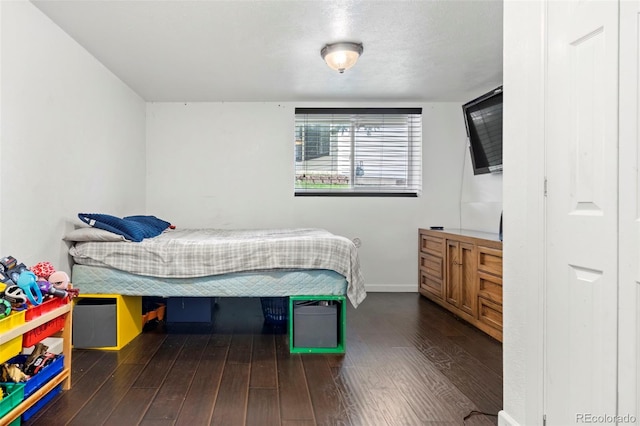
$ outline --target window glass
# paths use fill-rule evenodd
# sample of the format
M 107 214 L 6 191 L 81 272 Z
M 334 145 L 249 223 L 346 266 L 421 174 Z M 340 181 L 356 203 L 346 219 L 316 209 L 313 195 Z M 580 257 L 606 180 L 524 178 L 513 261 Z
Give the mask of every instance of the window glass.
M 323 109 L 297 108 L 295 123 L 295 195 L 378 195 L 417 196 L 421 189 L 421 109 L 377 109 L 373 108 L 359 109 Z

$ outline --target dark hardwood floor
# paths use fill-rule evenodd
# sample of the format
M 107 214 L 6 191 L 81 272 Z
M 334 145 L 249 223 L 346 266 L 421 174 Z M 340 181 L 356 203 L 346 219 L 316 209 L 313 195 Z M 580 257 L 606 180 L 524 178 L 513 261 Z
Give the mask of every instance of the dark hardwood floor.
M 496 417 L 475 414 L 463 423 L 463 418 L 474 410 L 496 415 L 502 404 L 502 345 L 416 293 L 370 293 L 357 310 L 348 305 L 346 355 L 290 354 L 287 335 L 264 326 L 259 299 L 220 299 L 216 308 L 214 325 L 190 327 L 157 327 L 140 335 L 120 351 L 73 350 L 72 389 L 61 393 L 24 425 L 235 425 L 354 425 L 497 425 Z

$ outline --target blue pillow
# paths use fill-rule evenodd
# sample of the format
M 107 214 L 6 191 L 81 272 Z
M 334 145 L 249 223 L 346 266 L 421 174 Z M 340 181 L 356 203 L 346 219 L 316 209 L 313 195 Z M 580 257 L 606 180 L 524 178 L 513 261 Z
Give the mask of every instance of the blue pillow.
M 160 230 L 161 226 L 158 222 L 159 218 L 154 221 L 147 219 L 142 220 L 127 218 L 120 218 L 106 214 L 78 213 L 79 219 L 91 226 L 121 235 L 127 239 L 135 242 L 139 242 L 146 238 L 154 237 L 162 233 L 166 227 Z M 142 216 L 134 216 L 134 218 L 139 218 Z M 167 227 L 170 225 L 167 222 Z
M 137 222 L 144 226 L 152 229 L 159 233 L 161 233 L 167 229 L 171 224 L 165 221 L 154 216 L 137 215 L 135 216 L 130 216 L 124 217 L 125 220 L 129 220 Z

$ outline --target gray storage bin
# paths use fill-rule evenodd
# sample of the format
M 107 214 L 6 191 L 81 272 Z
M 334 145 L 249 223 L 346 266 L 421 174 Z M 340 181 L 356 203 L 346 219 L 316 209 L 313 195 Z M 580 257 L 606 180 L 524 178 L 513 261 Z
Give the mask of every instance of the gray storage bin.
M 112 347 L 117 346 L 117 330 L 116 299 L 110 298 L 87 298 L 76 301 L 73 311 L 72 342 L 75 348 Z
M 296 302 L 293 307 L 293 345 L 298 348 L 334 348 L 338 346 L 338 304 L 331 302 L 314 301 L 316 302 Z

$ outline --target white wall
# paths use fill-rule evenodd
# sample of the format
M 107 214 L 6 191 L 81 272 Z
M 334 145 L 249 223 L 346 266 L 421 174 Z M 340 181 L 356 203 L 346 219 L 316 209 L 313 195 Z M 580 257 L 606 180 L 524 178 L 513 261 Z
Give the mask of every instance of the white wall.
M 0 256 L 13 255 L 28 266 L 40 261 L 49 261 L 62 270 L 68 269 L 67 246 L 60 240 L 64 233 L 80 222 L 76 213 L 88 211 L 128 214 L 143 213 L 145 205 L 145 102 L 30 3 L 25 1 L 1 1 L 1 59 L 0 202 L 2 209 L 0 220 Z
M 361 239 L 360 257 L 368 288 L 372 291 L 417 291 L 417 228 L 435 225 L 458 228 L 460 221 L 460 192 L 466 140 L 461 103 L 447 103 L 400 106 L 423 106 L 423 194 L 417 198 L 337 197 L 293 197 L 294 175 L 294 108 L 308 105 L 281 103 L 149 103 L 147 110 L 147 211 L 183 227 L 255 228 L 260 227 L 321 227 L 348 237 Z M 345 106 L 334 104 L 313 106 Z
M 468 148 L 464 150 L 464 164 L 461 196 L 460 194 L 461 223 L 460 228 L 495 233 L 499 233 L 500 216 L 502 212 L 502 193 L 503 173 L 494 173 L 478 175 L 474 175 L 472 164 Z

